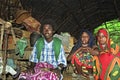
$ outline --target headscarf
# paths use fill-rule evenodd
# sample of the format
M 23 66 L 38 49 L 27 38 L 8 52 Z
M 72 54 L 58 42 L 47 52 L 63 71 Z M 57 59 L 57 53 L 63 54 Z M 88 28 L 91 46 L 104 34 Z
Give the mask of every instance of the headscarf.
M 110 50 L 110 41 L 109 34 L 105 28 L 102 28 L 98 30 L 97 34 L 97 38 L 98 38 L 98 34 L 101 33 L 103 33 L 106 38 L 107 41 L 106 42 L 108 50 Z M 100 47 L 100 49 L 103 49 L 102 44 L 101 46 L 100 42 L 97 42 Z
M 85 29 L 86 30 L 81 30 L 80 35 L 78 36 L 80 36 L 77 42 L 74 46 L 71 51 L 73 53 L 82 46 L 82 44 L 81 35 L 84 33 L 82 32 L 86 32 L 89 36 L 88 48 L 89 47 L 93 47 L 95 41 L 93 40 L 95 40 L 91 32 Z

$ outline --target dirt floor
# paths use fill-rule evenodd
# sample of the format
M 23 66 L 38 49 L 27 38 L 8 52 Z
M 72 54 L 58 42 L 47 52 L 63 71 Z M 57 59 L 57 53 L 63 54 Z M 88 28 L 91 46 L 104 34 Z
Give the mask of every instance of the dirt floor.
M 73 69 L 71 65 L 68 65 L 68 68 L 63 72 L 63 76 L 64 76 L 63 80 L 91 80 L 89 79 L 88 79 L 82 76 L 78 75 L 73 72 Z

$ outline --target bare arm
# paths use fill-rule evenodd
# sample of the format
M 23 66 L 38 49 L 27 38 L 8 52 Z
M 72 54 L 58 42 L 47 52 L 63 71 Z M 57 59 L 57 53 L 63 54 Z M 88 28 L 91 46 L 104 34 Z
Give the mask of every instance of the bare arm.
M 83 49 L 81 46 L 80 48 L 73 52 L 71 51 L 68 56 L 67 59 L 67 61 L 71 61 L 73 55 L 77 53 L 79 51 Z
M 27 68 L 27 72 L 34 73 L 35 71 L 34 72 L 34 68 L 36 64 L 37 63 L 31 62 L 30 63 L 30 64 Z
M 81 51 L 84 52 L 89 52 L 90 54 L 94 56 L 99 55 L 99 52 L 97 46 L 93 46 L 92 48 L 90 47 L 81 47 Z
M 69 53 L 69 55 L 67 57 L 67 61 L 71 61 L 72 57 L 74 53 Z

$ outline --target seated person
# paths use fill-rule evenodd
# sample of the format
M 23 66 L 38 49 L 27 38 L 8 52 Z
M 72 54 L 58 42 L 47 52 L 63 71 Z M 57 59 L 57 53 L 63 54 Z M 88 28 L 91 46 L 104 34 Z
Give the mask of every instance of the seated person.
M 54 23 L 51 19 L 47 19 L 41 26 L 41 30 L 42 30 L 43 37 L 39 38 L 36 42 L 33 48 L 32 55 L 31 53 L 30 60 L 31 64 L 30 69 L 26 72 L 21 73 L 20 77 L 19 75 L 19 80 L 62 80 L 63 76 L 61 74 L 61 70 L 62 68 L 67 66 L 67 64 L 64 50 L 62 45 L 61 40 L 57 39 L 59 38 L 53 37 L 54 31 L 54 27 L 55 27 Z
M 70 54 L 67 58 L 68 61 L 71 61 L 74 67 L 75 71 L 75 73 L 82 75 L 88 78 L 89 76 L 93 76 L 93 56 L 98 54 L 98 51 L 94 49 L 98 48 L 95 46 L 94 45 L 94 39 L 91 33 L 87 30 L 83 30 L 81 33 L 80 37 L 78 41 L 73 48 Z
M 95 80 L 119 80 L 120 78 L 120 47 L 116 44 L 109 38 L 109 34 L 106 29 L 102 28 L 98 30 L 97 35 L 97 42 L 99 54 L 98 56 L 94 56 L 94 66 L 95 64 L 94 68 L 94 72 Z

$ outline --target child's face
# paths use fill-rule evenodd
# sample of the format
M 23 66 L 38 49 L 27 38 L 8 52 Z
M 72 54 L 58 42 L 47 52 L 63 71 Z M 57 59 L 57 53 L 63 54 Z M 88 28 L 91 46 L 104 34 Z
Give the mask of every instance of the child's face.
M 89 40 L 89 35 L 85 32 L 83 32 L 81 37 L 82 43 L 83 44 L 88 44 Z
M 103 45 L 106 44 L 107 39 L 103 33 L 98 33 L 98 42 Z

